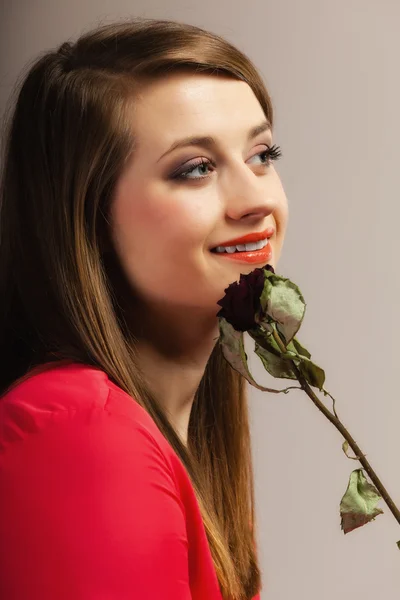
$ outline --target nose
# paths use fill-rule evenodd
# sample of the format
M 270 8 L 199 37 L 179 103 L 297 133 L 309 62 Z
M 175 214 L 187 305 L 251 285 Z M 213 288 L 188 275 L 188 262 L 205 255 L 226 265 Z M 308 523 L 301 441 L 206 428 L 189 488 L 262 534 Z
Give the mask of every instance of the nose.
M 226 216 L 233 220 L 241 220 L 245 219 L 257 221 L 261 220 L 272 213 L 275 209 L 278 201 L 273 192 L 273 185 L 268 175 L 258 175 L 251 171 L 247 165 L 242 168 L 236 169 L 234 176 L 230 178 L 229 187 L 226 192 Z

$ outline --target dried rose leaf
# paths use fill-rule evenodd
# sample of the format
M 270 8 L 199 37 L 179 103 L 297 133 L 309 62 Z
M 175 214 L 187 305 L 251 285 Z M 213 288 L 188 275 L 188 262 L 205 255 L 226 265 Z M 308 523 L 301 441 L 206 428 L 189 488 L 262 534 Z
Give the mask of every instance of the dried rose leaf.
M 341 523 L 341 527 L 345 534 L 350 532 L 355 529 L 362 526 L 375 519 L 379 514 L 383 514 L 382 510 L 376 507 L 378 501 L 382 499 L 374 485 L 368 482 L 363 473 L 363 469 L 356 469 L 351 473 L 347 489 L 341 501 L 340 507 Z
M 295 351 L 298 354 L 309 359 L 311 359 L 311 355 L 308 350 L 303 347 L 298 340 L 294 337 L 287 345 L 287 349 Z
M 264 288 L 260 299 L 261 311 L 256 320 L 262 324 L 272 319 L 276 324 L 279 332 L 284 338 L 286 345 L 291 341 L 299 329 L 305 314 L 306 305 L 303 297 L 297 285 L 287 279 L 269 272 L 264 283 Z
M 284 378 L 296 380 L 297 377 L 293 370 L 293 367 L 291 361 L 277 355 L 266 348 L 261 347 L 259 344 L 255 343 L 255 352 L 260 358 L 265 369 L 275 378 Z
M 261 391 L 266 391 L 276 393 L 284 392 L 284 390 L 278 390 L 271 388 L 267 388 L 260 385 L 253 378 L 249 370 L 247 362 L 247 355 L 244 348 L 243 333 L 242 331 L 236 331 L 232 325 L 222 317 L 219 320 L 219 325 L 220 335 L 219 342 L 221 342 L 223 354 L 225 358 L 233 368 L 246 378 L 249 383 Z
M 292 362 L 294 362 L 310 386 L 315 387 L 322 391 L 325 380 L 325 374 L 324 370 L 310 360 L 311 355 L 294 337 L 287 345 L 287 352 L 283 353 L 278 346 L 274 337 L 267 332 L 262 332 L 260 328 L 249 330 L 248 334 L 256 341 L 255 352 L 261 359 L 265 369 L 273 376 L 277 378 L 281 378 L 298 379 L 293 369 Z M 273 323 L 269 325 L 272 331 L 278 327 Z

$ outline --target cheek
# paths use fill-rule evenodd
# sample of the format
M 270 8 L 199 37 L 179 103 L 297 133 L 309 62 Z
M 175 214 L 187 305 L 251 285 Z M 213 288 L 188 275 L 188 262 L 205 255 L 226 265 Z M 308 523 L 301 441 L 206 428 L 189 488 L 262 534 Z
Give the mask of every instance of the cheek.
M 174 251 L 175 247 L 181 250 L 185 245 L 189 248 L 198 243 L 202 243 L 214 226 L 216 215 L 216 202 L 205 202 L 205 198 L 197 197 L 193 193 L 168 194 L 158 191 L 141 190 L 137 189 L 134 193 L 119 195 L 114 204 L 112 214 L 115 234 L 117 238 L 117 242 L 122 250 L 131 252 L 139 248 L 148 247 L 149 239 L 157 239 L 158 253 L 163 246 L 166 252 Z
M 117 241 L 122 245 L 127 246 L 131 249 L 140 246 L 145 242 L 147 247 L 150 239 L 155 238 L 160 241 L 164 231 L 168 231 L 174 223 L 173 212 L 167 205 L 151 197 L 142 190 L 135 190 L 135 193 L 127 193 L 118 197 L 115 202 L 113 207 L 112 214 L 113 225 Z
M 181 194 L 176 197 L 167 197 L 159 195 L 152 197 L 148 197 L 141 207 L 135 211 L 135 218 L 143 230 L 153 230 L 162 244 L 168 245 L 179 240 L 180 244 L 192 245 L 198 241 L 202 241 L 204 237 L 209 235 L 211 229 L 214 225 L 215 218 L 214 211 L 210 210 L 211 206 L 210 202 L 206 203 L 188 192 L 185 196 Z

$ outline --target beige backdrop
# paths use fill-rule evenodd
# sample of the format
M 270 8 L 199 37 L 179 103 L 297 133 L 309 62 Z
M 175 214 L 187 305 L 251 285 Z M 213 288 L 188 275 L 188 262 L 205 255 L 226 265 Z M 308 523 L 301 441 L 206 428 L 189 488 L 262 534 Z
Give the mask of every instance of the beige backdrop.
M 288 195 L 291 213 L 286 243 L 278 270 L 299 284 L 307 303 L 306 317 L 298 336 L 327 374 L 326 388 L 337 398 L 337 411 L 379 474 L 396 502 L 400 506 L 400 390 L 396 387 L 400 352 L 397 342 L 400 331 L 399 309 L 400 275 L 399 197 L 400 123 L 399 42 L 400 4 L 397 0 L 281 0 L 277 1 L 189 0 L 68 0 L 2 0 L 0 7 L 0 107 L 2 111 L 20 69 L 41 50 L 52 47 L 103 21 L 138 16 L 178 19 L 208 28 L 240 45 L 262 71 L 273 97 L 276 113 L 275 141 L 282 147 L 284 157 L 277 165 Z M 385 513 L 372 523 L 345 536 L 340 530 L 339 505 L 351 471 L 360 465 L 344 456 L 341 436 L 303 393 L 295 389 L 288 395 L 268 395 L 251 388 L 260 549 L 264 581 L 262 600 L 398 600 L 400 596 L 400 553 L 395 542 L 400 539 L 400 527 L 382 503 Z M 260 382 L 272 383 L 254 357 L 254 373 Z M 271 380 L 275 387 L 284 387 L 286 381 Z

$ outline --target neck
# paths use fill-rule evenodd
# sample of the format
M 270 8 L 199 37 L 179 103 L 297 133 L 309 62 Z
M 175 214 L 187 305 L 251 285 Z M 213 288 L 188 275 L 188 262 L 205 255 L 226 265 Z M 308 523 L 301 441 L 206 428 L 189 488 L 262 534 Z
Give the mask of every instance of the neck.
M 205 315 L 203 310 L 191 309 L 168 310 L 164 307 L 147 307 L 140 315 L 140 328 L 135 327 L 135 336 L 137 340 L 139 366 L 151 391 L 156 397 L 182 441 L 186 444 L 189 420 L 194 399 L 210 356 L 219 337 L 218 321 L 215 315 Z M 135 321 L 138 315 L 135 309 Z

